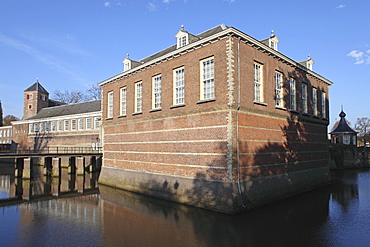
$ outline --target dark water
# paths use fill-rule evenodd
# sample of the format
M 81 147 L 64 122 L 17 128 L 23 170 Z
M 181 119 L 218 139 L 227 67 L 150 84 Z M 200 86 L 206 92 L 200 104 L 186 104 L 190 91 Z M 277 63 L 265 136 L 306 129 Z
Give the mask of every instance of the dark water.
M 352 170 L 332 173 L 332 185 L 240 215 L 231 216 L 159 200 L 99 185 L 100 193 L 94 193 L 96 175 L 88 174 L 77 179 L 68 174 L 57 182 L 43 180 L 44 183 L 53 185 L 36 186 L 36 182 L 28 188 L 26 183 L 26 197 L 31 197 L 30 201 L 12 205 L 8 201 L 0 200 L 4 204 L 0 208 L 0 246 L 370 246 L 370 170 Z M 13 194 L 12 184 L 6 185 L 0 183 L 0 199 L 7 198 Z M 15 180 L 15 191 L 23 192 L 22 183 Z M 0 182 L 10 175 L 0 175 Z

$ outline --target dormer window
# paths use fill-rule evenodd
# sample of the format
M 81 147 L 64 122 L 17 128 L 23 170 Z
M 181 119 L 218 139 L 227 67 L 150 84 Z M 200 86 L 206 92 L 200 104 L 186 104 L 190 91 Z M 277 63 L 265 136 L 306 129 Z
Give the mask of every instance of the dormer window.
M 182 47 L 188 44 L 188 37 L 185 33 L 183 36 L 178 37 L 177 45 L 177 49 L 178 48 Z
M 262 43 L 268 46 L 274 50 L 278 51 L 278 44 L 280 41 L 276 35 L 274 34 L 274 30 L 271 31 L 271 36 L 268 38 L 261 41 L 261 43 Z
M 139 63 L 141 62 L 139 62 L 132 60 L 129 58 L 129 54 L 127 54 L 125 59 L 121 62 L 123 62 L 123 72 L 127 71 L 141 64 Z
M 184 30 L 184 26 L 182 25 L 180 30 L 179 30 L 175 36 L 177 39 L 177 49 L 185 46 L 189 44 L 198 40 L 199 40 L 199 37 L 196 36 L 191 34 Z
M 311 59 L 310 55 L 308 55 L 308 59 L 304 61 L 298 63 L 306 67 L 307 69 L 312 70 L 313 70 L 313 66 L 314 62 L 312 58 Z

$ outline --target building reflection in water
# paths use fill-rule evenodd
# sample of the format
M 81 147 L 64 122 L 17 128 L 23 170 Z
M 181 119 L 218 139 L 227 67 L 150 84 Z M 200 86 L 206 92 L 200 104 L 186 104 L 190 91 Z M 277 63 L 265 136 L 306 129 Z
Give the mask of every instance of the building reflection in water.
M 347 209 L 349 204 L 360 197 L 358 172 L 347 174 L 347 171 L 342 174 L 339 172 L 333 173 L 333 181 L 332 185 L 239 215 L 232 216 L 200 209 L 153 198 L 101 185 L 99 187 L 100 195 L 96 190 L 98 174 L 87 173 L 83 176 L 76 176 L 63 172 L 60 179 L 50 178 L 43 176 L 41 180 L 30 183 L 29 189 L 30 201 L 17 206 L 19 213 L 16 241 L 13 245 L 82 245 L 115 246 L 287 246 L 302 246 L 302 244 L 322 246 L 330 243 L 336 245 L 342 245 L 332 234 L 339 231 L 341 235 L 346 234 L 333 227 L 340 223 L 332 221 L 337 217 L 331 217 L 337 212 L 331 208 L 333 203 L 342 207 L 338 215 Z M 25 197 L 24 185 L 15 180 L 15 187 L 22 187 L 22 197 Z M 8 182 L 0 182 L 3 189 L 12 183 L 6 178 Z

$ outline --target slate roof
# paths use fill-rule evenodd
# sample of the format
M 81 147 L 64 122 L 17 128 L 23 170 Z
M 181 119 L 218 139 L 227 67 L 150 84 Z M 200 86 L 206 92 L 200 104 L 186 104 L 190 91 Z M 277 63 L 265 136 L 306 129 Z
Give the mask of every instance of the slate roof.
M 24 91 L 24 92 L 31 91 L 35 91 L 42 92 L 48 94 L 49 94 L 47 90 L 37 81 L 38 82 L 36 82 L 28 88 L 25 90 Z
M 358 133 L 352 129 L 347 123 L 345 119 L 346 114 L 344 114 L 343 109 L 339 115 L 341 118 L 338 125 L 330 134 L 334 134 L 351 133 Z
M 37 114 L 26 119 L 26 120 L 30 120 L 46 118 L 61 116 L 71 115 L 78 114 L 101 111 L 101 100 L 96 100 L 92 101 L 89 101 L 72 104 L 63 105 L 59 106 L 51 107 L 47 107 L 40 110 Z
M 162 56 L 166 54 L 176 50 L 177 49 L 177 45 L 176 44 L 174 45 L 169 47 L 163 50 L 145 58 L 142 59 L 138 62 L 142 63 L 145 63 Z M 198 37 L 200 39 L 205 38 L 222 31 L 228 28 L 226 25 L 222 24 L 221 24 L 217 26 L 201 33 L 195 36 Z

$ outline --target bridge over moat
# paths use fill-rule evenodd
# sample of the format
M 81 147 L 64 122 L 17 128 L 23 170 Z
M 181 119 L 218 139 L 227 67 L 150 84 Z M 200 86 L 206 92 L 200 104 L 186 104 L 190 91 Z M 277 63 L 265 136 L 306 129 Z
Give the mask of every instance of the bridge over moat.
M 61 170 L 64 169 L 68 169 L 68 172 L 72 174 L 82 175 L 86 171 L 95 172 L 101 170 L 102 148 L 72 147 L 64 147 L 60 148 L 56 147 L 57 148 L 49 148 L 41 150 L 17 150 L 13 152 L 4 152 L 0 153 L 0 159 L 14 159 L 15 163 L 15 176 L 24 179 L 30 179 L 33 175 L 33 170 L 34 166 L 43 167 L 43 175 L 50 175 L 54 177 L 60 176 Z

